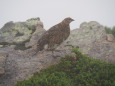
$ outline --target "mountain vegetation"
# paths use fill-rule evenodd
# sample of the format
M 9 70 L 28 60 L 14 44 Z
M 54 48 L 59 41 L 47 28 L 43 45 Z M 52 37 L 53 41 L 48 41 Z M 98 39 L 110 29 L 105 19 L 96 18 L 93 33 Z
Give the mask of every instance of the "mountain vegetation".
M 32 77 L 27 80 L 20 81 L 14 86 L 115 86 L 115 75 L 114 77 L 115 71 L 115 64 L 109 63 L 104 62 L 100 60 L 91 58 L 87 56 L 82 54 L 79 50 L 78 48 L 74 48 L 73 47 L 72 52 L 75 53 L 75 56 L 67 55 L 60 60 L 60 62 L 45 69 L 43 69 L 39 72 L 34 73 Z

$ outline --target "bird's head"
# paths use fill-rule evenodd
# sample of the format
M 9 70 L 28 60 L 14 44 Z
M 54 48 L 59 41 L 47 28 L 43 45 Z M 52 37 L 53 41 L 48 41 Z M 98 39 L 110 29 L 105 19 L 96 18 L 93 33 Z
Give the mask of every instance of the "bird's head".
M 66 18 L 61 22 L 65 22 L 63 23 L 68 24 L 72 22 L 73 21 L 75 20 L 69 17 L 68 17 Z

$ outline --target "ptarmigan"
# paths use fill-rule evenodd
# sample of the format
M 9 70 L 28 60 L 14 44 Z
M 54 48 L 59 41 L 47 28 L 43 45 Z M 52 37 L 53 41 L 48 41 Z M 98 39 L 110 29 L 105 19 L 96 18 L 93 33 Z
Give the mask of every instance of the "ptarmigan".
M 64 40 L 66 40 L 70 34 L 70 28 L 69 24 L 73 21 L 74 21 L 72 18 L 68 17 L 63 20 L 63 21 L 56 25 L 52 27 L 42 35 L 42 37 L 38 40 L 37 51 L 37 52 L 40 51 L 45 50 L 43 49 L 47 50 L 51 50 L 52 51 L 56 49 L 58 45 L 59 46 Z

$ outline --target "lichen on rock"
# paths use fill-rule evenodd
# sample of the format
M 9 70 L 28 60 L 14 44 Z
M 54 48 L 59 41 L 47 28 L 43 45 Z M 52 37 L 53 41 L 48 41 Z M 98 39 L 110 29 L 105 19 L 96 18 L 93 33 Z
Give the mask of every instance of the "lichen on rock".
M 3 45 L 0 45 L 0 47 L 3 47 Z
M 43 29 L 43 24 L 40 20 L 40 18 L 33 18 L 29 19 L 27 21 L 23 22 L 15 22 L 17 23 L 12 22 L 12 21 L 5 24 L 0 30 L 0 44 L 3 45 L 4 45 L 4 42 L 6 46 L 7 44 L 10 45 L 14 45 L 15 44 L 17 46 L 21 44 L 24 44 L 25 46 L 25 42 L 27 42 L 31 39 L 32 35 L 36 30 L 37 29 Z
M 103 60 L 109 62 L 115 62 L 114 55 L 115 57 L 115 46 L 112 45 L 115 45 L 115 42 L 113 37 L 112 36 L 110 37 L 106 34 L 105 27 L 101 25 L 97 22 L 96 21 L 92 21 L 90 22 L 85 22 L 80 25 L 80 28 L 72 30 L 70 35 L 66 41 L 59 47 L 61 47 L 65 45 L 73 45 L 74 47 L 79 46 L 79 48 L 82 52 L 83 53 L 90 56 L 90 57 L 94 57 L 94 58 Z M 109 51 L 111 50 L 111 52 L 107 52 Z M 110 42 L 111 41 L 113 42 Z
M 33 26 L 37 25 L 40 20 L 39 16 L 38 18 L 32 18 L 27 20 L 26 23 L 29 27 L 33 27 Z

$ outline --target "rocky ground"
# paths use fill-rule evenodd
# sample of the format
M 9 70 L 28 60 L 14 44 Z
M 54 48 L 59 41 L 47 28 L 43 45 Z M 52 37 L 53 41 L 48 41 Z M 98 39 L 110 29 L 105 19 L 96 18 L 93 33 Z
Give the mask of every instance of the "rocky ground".
M 1 82 L 0 80 L 0 86 L 13 86 L 15 82 L 16 83 L 18 81 L 25 79 L 31 76 L 34 72 L 38 72 L 39 71 L 43 68 L 47 67 L 49 65 L 53 64 L 58 61 L 59 61 L 60 57 L 64 56 L 66 53 L 63 52 L 65 51 L 61 52 L 63 51 L 59 52 L 53 52 L 55 53 L 53 57 L 52 54 L 52 52 L 51 51 L 39 52 L 36 56 L 35 54 L 34 56 L 35 52 L 31 50 L 25 51 L 15 50 L 5 47 L 7 48 L 4 48 L 0 49 L 0 52 L 3 52 L 8 54 L 8 55 L 5 62 L 5 69 L 4 67 L 5 72 L 4 74 L 0 76 L 1 80 L 0 78 Z
M 54 56 L 53 56 L 51 51 L 42 51 L 35 54 L 36 46 L 37 46 L 37 42 L 42 35 L 45 31 L 44 27 L 43 29 L 43 24 L 40 20 L 39 18 L 33 18 L 28 20 L 24 22 L 15 22 L 17 23 L 10 22 L 6 23 L 3 28 L 0 29 L 0 86 L 12 86 L 18 81 L 26 79 L 31 76 L 34 72 L 38 72 L 43 68 L 47 67 L 50 65 L 57 63 L 60 59 L 62 57 L 66 55 L 67 54 L 69 54 L 74 55 L 69 51 L 71 51 L 71 47 L 65 47 L 65 45 L 72 45 L 75 47 L 79 47 L 80 51 L 85 54 L 94 58 L 103 60 L 104 61 L 108 62 L 115 63 L 115 39 L 112 34 L 106 34 L 105 29 L 103 26 L 98 23 L 94 21 L 89 22 L 85 22 L 80 25 L 80 28 L 73 30 L 67 40 L 58 47 L 57 49 L 60 52 L 54 51 Z

